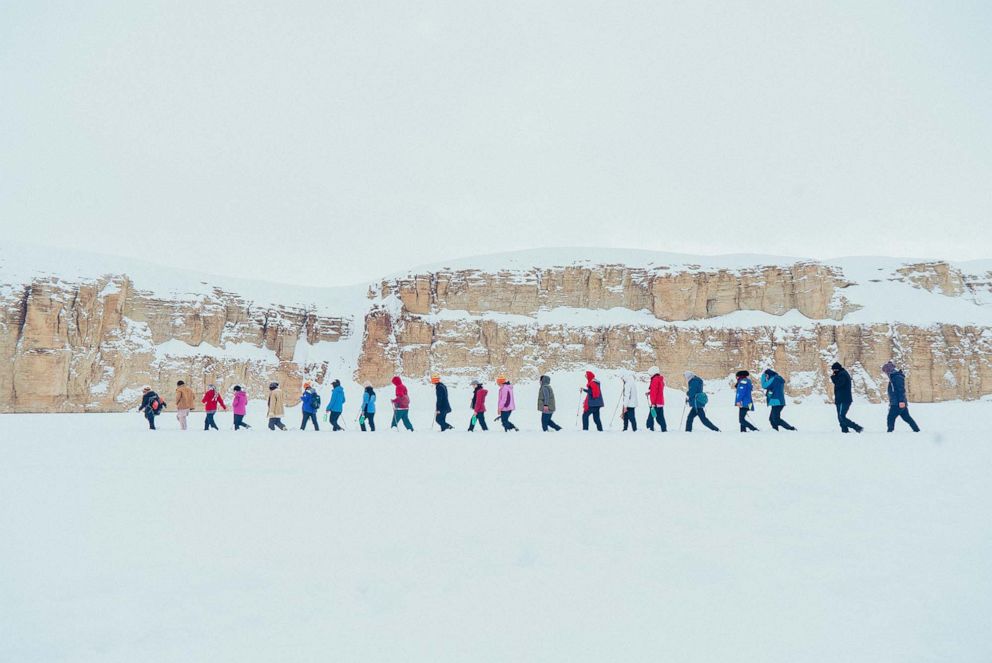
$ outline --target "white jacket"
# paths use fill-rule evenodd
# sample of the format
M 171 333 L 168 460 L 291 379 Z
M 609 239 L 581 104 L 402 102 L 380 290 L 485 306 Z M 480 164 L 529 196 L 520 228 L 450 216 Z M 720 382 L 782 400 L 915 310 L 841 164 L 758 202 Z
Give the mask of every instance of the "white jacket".
M 623 407 L 632 408 L 636 407 L 638 403 L 637 389 L 635 377 L 629 373 L 622 376 L 623 385 L 621 401 Z

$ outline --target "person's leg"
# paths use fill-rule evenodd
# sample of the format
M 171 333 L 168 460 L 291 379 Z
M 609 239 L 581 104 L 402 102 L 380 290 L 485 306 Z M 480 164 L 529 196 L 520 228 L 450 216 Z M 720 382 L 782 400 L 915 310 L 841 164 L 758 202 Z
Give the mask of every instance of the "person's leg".
M 155 421 L 155 414 L 147 410 L 145 415 L 149 425 L 149 430 L 156 430 Z
M 390 428 L 397 428 L 399 421 L 399 416 L 398 411 L 394 408 L 391 421 Z
M 177 411 L 177 418 L 179 422 L 181 430 L 187 430 L 189 409 L 181 409 Z
M 240 430 L 241 420 L 242 419 L 241 415 L 235 414 L 233 416 L 234 430 Z
M 623 426 L 622 431 L 626 432 L 628 430 L 629 422 L 629 416 L 628 409 L 623 409 L 621 418 Z
M 636 432 L 637 430 L 636 412 L 636 408 L 627 408 L 630 415 L 630 423 L 632 432 Z
M 556 431 L 560 431 L 562 427 L 552 420 L 553 414 L 549 414 L 549 425 L 552 429 Z
M 277 425 L 279 429 L 283 431 L 287 430 L 287 428 L 285 424 L 281 421 L 281 417 L 276 419 Z
M 370 428 L 370 432 L 375 432 L 375 413 L 370 413 L 366 415 L 367 422 Z
M 654 426 L 655 412 L 653 407 L 649 407 L 648 413 L 647 417 L 645 421 L 645 427 L 649 430 L 654 431 Z
M 848 428 L 853 429 L 859 433 L 863 431 L 863 427 L 858 424 L 849 418 L 847 415 L 852 404 L 851 401 L 843 404 L 842 410 L 842 414 L 844 421 L 844 425 Z
M 747 409 L 743 407 L 738 407 L 739 413 L 739 420 L 740 432 L 748 432 L 747 423 L 746 419 Z
M 342 412 L 332 411 L 329 417 L 333 432 L 334 431 L 340 431 L 344 429 L 339 423 Z
M 655 408 L 655 417 L 658 424 L 661 432 L 667 432 L 667 424 L 664 413 L 664 406 L 656 405 Z
M 592 409 L 586 409 L 582 414 L 582 430 L 587 431 L 589 427 L 589 419 L 592 413 Z
M 890 405 L 887 417 L 887 432 L 894 432 L 895 421 L 899 414 L 899 408 L 895 405 Z
M 549 424 L 551 416 L 550 413 L 541 413 L 541 426 L 543 432 L 547 432 L 549 428 Z
M 693 422 L 697 416 L 697 411 L 695 407 L 690 409 L 689 414 L 686 420 L 686 432 L 692 432 Z
M 473 432 L 476 424 L 478 421 L 478 414 L 476 413 L 475 412 L 470 420 L 470 423 L 468 429 L 469 432 Z
M 213 413 L 207 412 L 206 411 L 205 416 L 203 428 L 204 431 L 208 431 L 210 428 L 210 419 Z
M 793 431 L 797 429 L 782 418 L 781 413 L 784 409 L 785 405 L 780 406 L 779 413 L 779 424 L 787 430 Z
M 488 431 L 487 423 L 485 417 L 485 413 L 483 412 L 478 414 L 478 423 L 483 431 Z
M 836 402 L 835 407 L 839 424 L 841 429 L 842 433 L 848 433 L 848 425 L 846 421 L 845 413 L 846 411 L 845 407 L 847 404 L 840 402 Z
M 276 422 L 279 421 L 275 418 L 269 418 L 268 424 L 268 428 L 271 430 L 275 430 L 276 426 Z
M 704 408 L 697 408 L 699 420 L 709 429 L 715 431 L 719 431 L 718 427 L 713 424 L 706 416 Z
M 404 425 L 407 430 L 412 431 L 414 430 L 413 426 L 409 419 L 408 410 L 401 410 L 401 418 Z
M 769 421 L 773 429 L 777 431 L 779 430 L 780 420 L 780 414 L 781 406 L 772 406 Z
M 600 414 L 601 406 L 594 407 L 596 408 L 591 408 L 593 412 L 592 416 L 595 423 L 598 431 L 602 432 L 603 430 Z
M 901 409 L 900 412 L 900 417 L 911 427 L 914 432 L 920 432 L 920 428 L 912 417 L 909 413 L 908 406 Z

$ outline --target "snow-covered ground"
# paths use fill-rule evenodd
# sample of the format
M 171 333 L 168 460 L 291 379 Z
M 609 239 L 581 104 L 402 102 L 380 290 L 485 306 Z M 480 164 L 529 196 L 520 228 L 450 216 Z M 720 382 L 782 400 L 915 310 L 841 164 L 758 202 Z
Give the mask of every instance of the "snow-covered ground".
M 567 430 L 557 434 L 534 433 L 537 414 L 526 407 L 515 415 L 524 433 L 430 432 L 427 412 L 415 413 L 418 433 L 232 432 L 229 415 L 222 413 L 220 433 L 178 432 L 171 413 L 160 418 L 161 431 L 147 432 L 139 415 L 4 415 L 0 425 L 0 661 L 537 661 L 986 662 L 992 659 L 992 447 L 986 433 L 992 402 L 913 406 L 924 433 L 880 434 L 883 408 L 858 404 L 851 416 L 876 432 L 844 436 L 835 431 L 830 406 L 808 401 L 784 412 L 802 431 L 793 434 L 769 432 L 761 409 L 754 420 L 766 430 L 745 436 L 733 431 L 733 407 L 710 407 L 712 418 L 728 432 L 604 434 L 574 432 L 574 410 L 558 417 Z M 256 405 L 248 421 L 261 426 L 261 408 Z M 460 410 L 453 419 L 461 429 L 467 416 Z

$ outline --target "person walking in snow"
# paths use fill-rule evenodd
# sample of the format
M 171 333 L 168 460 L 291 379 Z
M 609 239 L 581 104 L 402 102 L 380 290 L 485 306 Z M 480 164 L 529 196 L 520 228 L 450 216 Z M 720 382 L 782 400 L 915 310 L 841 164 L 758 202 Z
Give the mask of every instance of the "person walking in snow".
M 446 417 L 452 410 L 449 399 L 447 386 L 441 380 L 440 375 L 436 373 L 431 375 L 431 382 L 435 387 L 436 404 L 435 405 L 435 420 L 438 425 L 441 432 L 455 428 L 446 422 Z
M 149 430 L 156 430 L 155 422 L 155 418 L 166 407 L 166 403 L 152 390 L 150 386 L 144 386 L 142 390 L 142 399 L 138 411 L 143 413 L 149 425 Z
M 747 414 L 754 409 L 752 393 L 753 387 L 749 372 L 745 370 L 741 370 L 736 373 L 735 405 L 739 411 L 740 432 L 756 431 L 758 430 L 747 418 Z
M 586 371 L 585 375 L 587 383 L 585 388 L 579 390 L 586 394 L 583 402 L 582 429 L 585 431 L 589 429 L 589 420 L 591 416 L 598 431 L 602 432 L 603 430 L 600 414 L 601 409 L 605 403 L 600 383 L 595 377 L 594 373 L 590 371 Z
M 391 381 L 395 388 L 395 396 L 392 400 L 394 411 L 391 428 L 398 428 L 398 424 L 402 421 L 407 430 L 413 431 L 414 429 L 409 419 L 409 412 L 410 400 L 407 387 L 402 382 L 400 376 L 394 376 Z
M 214 418 L 218 408 L 219 407 L 226 411 L 227 407 L 222 397 L 214 384 L 210 384 L 207 391 L 202 398 L 201 401 L 204 405 L 206 415 L 204 423 L 204 432 L 212 429 L 219 430 Z
M 376 394 L 372 385 L 367 384 L 363 392 L 362 409 L 359 418 L 359 424 L 362 432 L 366 432 L 366 422 L 371 432 L 375 432 Z
M 623 425 L 623 431 L 628 431 L 628 424 L 632 432 L 637 432 L 636 411 L 637 404 L 636 381 L 632 372 L 628 371 L 621 372 L 622 390 L 621 402 Z
M 554 391 L 550 385 L 550 377 L 543 374 L 540 378 L 540 387 L 538 397 L 538 411 L 541 412 L 541 421 L 542 431 L 546 432 L 550 429 L 556 431 L 561 430 L 561 427 L 555 423 L 552 419 L 556 406 Z
M 478 380 L 471 383 L 474 388 L 471 401 L 471 406 L 473 413 L 468 430 L 470 432 L 474 431 L 477 422 L 484 432 L 488 430 L 485 418 L 485 414 L 486 410 L 485 401 L 488 392 Z
M 309 381 L 303 384 L 304 390 L 299 399 L 302 411 L 302 417 L 300 426 L 300 430 L 306 430 L 307 424 L 311 421 L 315 431 L 319 431 L 319 427 L 317 419 L 317 414 L 320 404 L 320 396 Z
M 848 418 L 847 414 L 853 402 L 852 380 L 850 374 L 838 361 L 831 366 L 832 373 L 830 378 L 834 388 L 834 394 L 835 406 L 842 433 L 848 433 L 851 428 L 860 434 L 864 428 Z
M 798 430 L 782 418 L 781 414 L 786 404 L 785 397 L 785 382 L 784 378 L 772 369 L 766 369 L 763 373 L 761 379 L 762 388 L 766 390 L 766 402 L 770 406 L 771 410 L 769 421 L 773 429 L 778 431 L 780 427 L 792 431 Z
M 902 370 L 898 369 L 893 362 L 889 361 L 882 367 L 882 371 L 889 379 L 887 390 L 889 401 L 889 409 L 887 417 L 887 432 L 894 432 L 896 418 L 902 418 L 911 428 L 915 432 L 921 432 L 919 427 L 908 411 L 908 402 L 905 385 L 905 376 Z
M 344 429 L 338 423 L 343 411 L 344 404 L 346 401 L 345 393 L 339 379 L 332 380 L 332 391 L 330 399 L 326 408 L 333 431 L 340 431 Z
M 175 405 L 177 409 L 176 417 L 179 422 L 181 430 L 188 430 L 187 422 L 188 416 L 194 405 L 195 395 L 191 388 L 187 386 L 183 380 L 179 380 L 177 384 Z
M 500 387 L 498 393 L 498 410 L 504 432 L 520 430 L 508 420 L 515 409 L 515 401 L 512 383 L 504 376 L 501 375 L 497 377 L 497 383 Z
M 650 430 L 654 430 L 656 422 L 661 432 L 667 432 L 667 424 L 664 413 L 664 406 L 665 402 L 664 397 L 665 381 L 664 377 L 657 366 L 654 366 L 649 369 L 650 380 L 647 394 L 649 405 L 649 415 L 645 426 Z
M 284 415 L 285 401 L 284 394 L 276 381 L 269 384 L 268 409 L 267 413 L 268 421 L 268 428 L 271 430 L 278 428 L 283 431 L 288 430 L 281 420 Z
M 244 428 L 248 429 L 252 427 L 244 421 L 248 400 L 246 392 L 242 390 L 240 384 L 233 387 L 234 395 L 232 401 L 232 408 L 234 423 L 234 429 L 237 430 Z
M 701 423 L 711 430 L 719 432 L 719 428 L 712 423 L 706 416 L 705 411 L 705 407 L 708 402 L 708 398 L 704 390 L 704 384 L 702 379 L 690 371 L 685 371 L 684 375 L 687 382 L 687 387 L 686 402 L 689 408 L 689 414 L 686 420 L 686 432 L 692 432 L 693 421 L 698 417 Z

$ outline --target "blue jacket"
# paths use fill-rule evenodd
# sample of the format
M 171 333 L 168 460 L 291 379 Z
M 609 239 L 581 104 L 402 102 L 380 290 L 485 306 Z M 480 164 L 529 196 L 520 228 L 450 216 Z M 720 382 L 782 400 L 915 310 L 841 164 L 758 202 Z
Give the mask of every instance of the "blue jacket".
M 333 388 L 330 400 L 326 408 L 326 411 L 331 412 L 342 412 L 345 401 L 345 394 L 342 386 L 339 385 Z
M 376 403 L 376 395 L 365 392 L 363 393 L 362 412 L 366 414 L 374 414 L 376 411 L 375 401 Z
M 905 377 L 903 371 L 897 370 L 889 375 L 889 383 L 887 389 L 890 405 L 897 407 L 900 402 L 905 403 L 907 402 L 905 386 Z
M 770 406 L 783 406 L 786 404 L 784 391 L 785 381 L 783 377 L 772 370 L 767 373 L 763 373 L 761 379 L 762 386 L 766 391 L 767 404 Z
M 300 398 L 302 405 L 302 411 L 305 413 L 315 413 L 316 409 L 312 406 L 314 393 L 308 390 L 303 393 Z
M 749 379 L 744 379 L 737 382 L 735 401 L 735 405 L 745 408 L 750 408 L 753 402 L 752 394 L 753 386 Z
M 440 382 L 435 385 L 436 391 L 436 404 L 435 408 L 438 413 L 450 413 L 452 409 L 449 402 L 447 386 Z
M 698 396 L 704 392 L 704 382 L 699 376 L 695 376 L 688 381 L 687 401 L 690 407 L 696 407 L 696 400 Z

